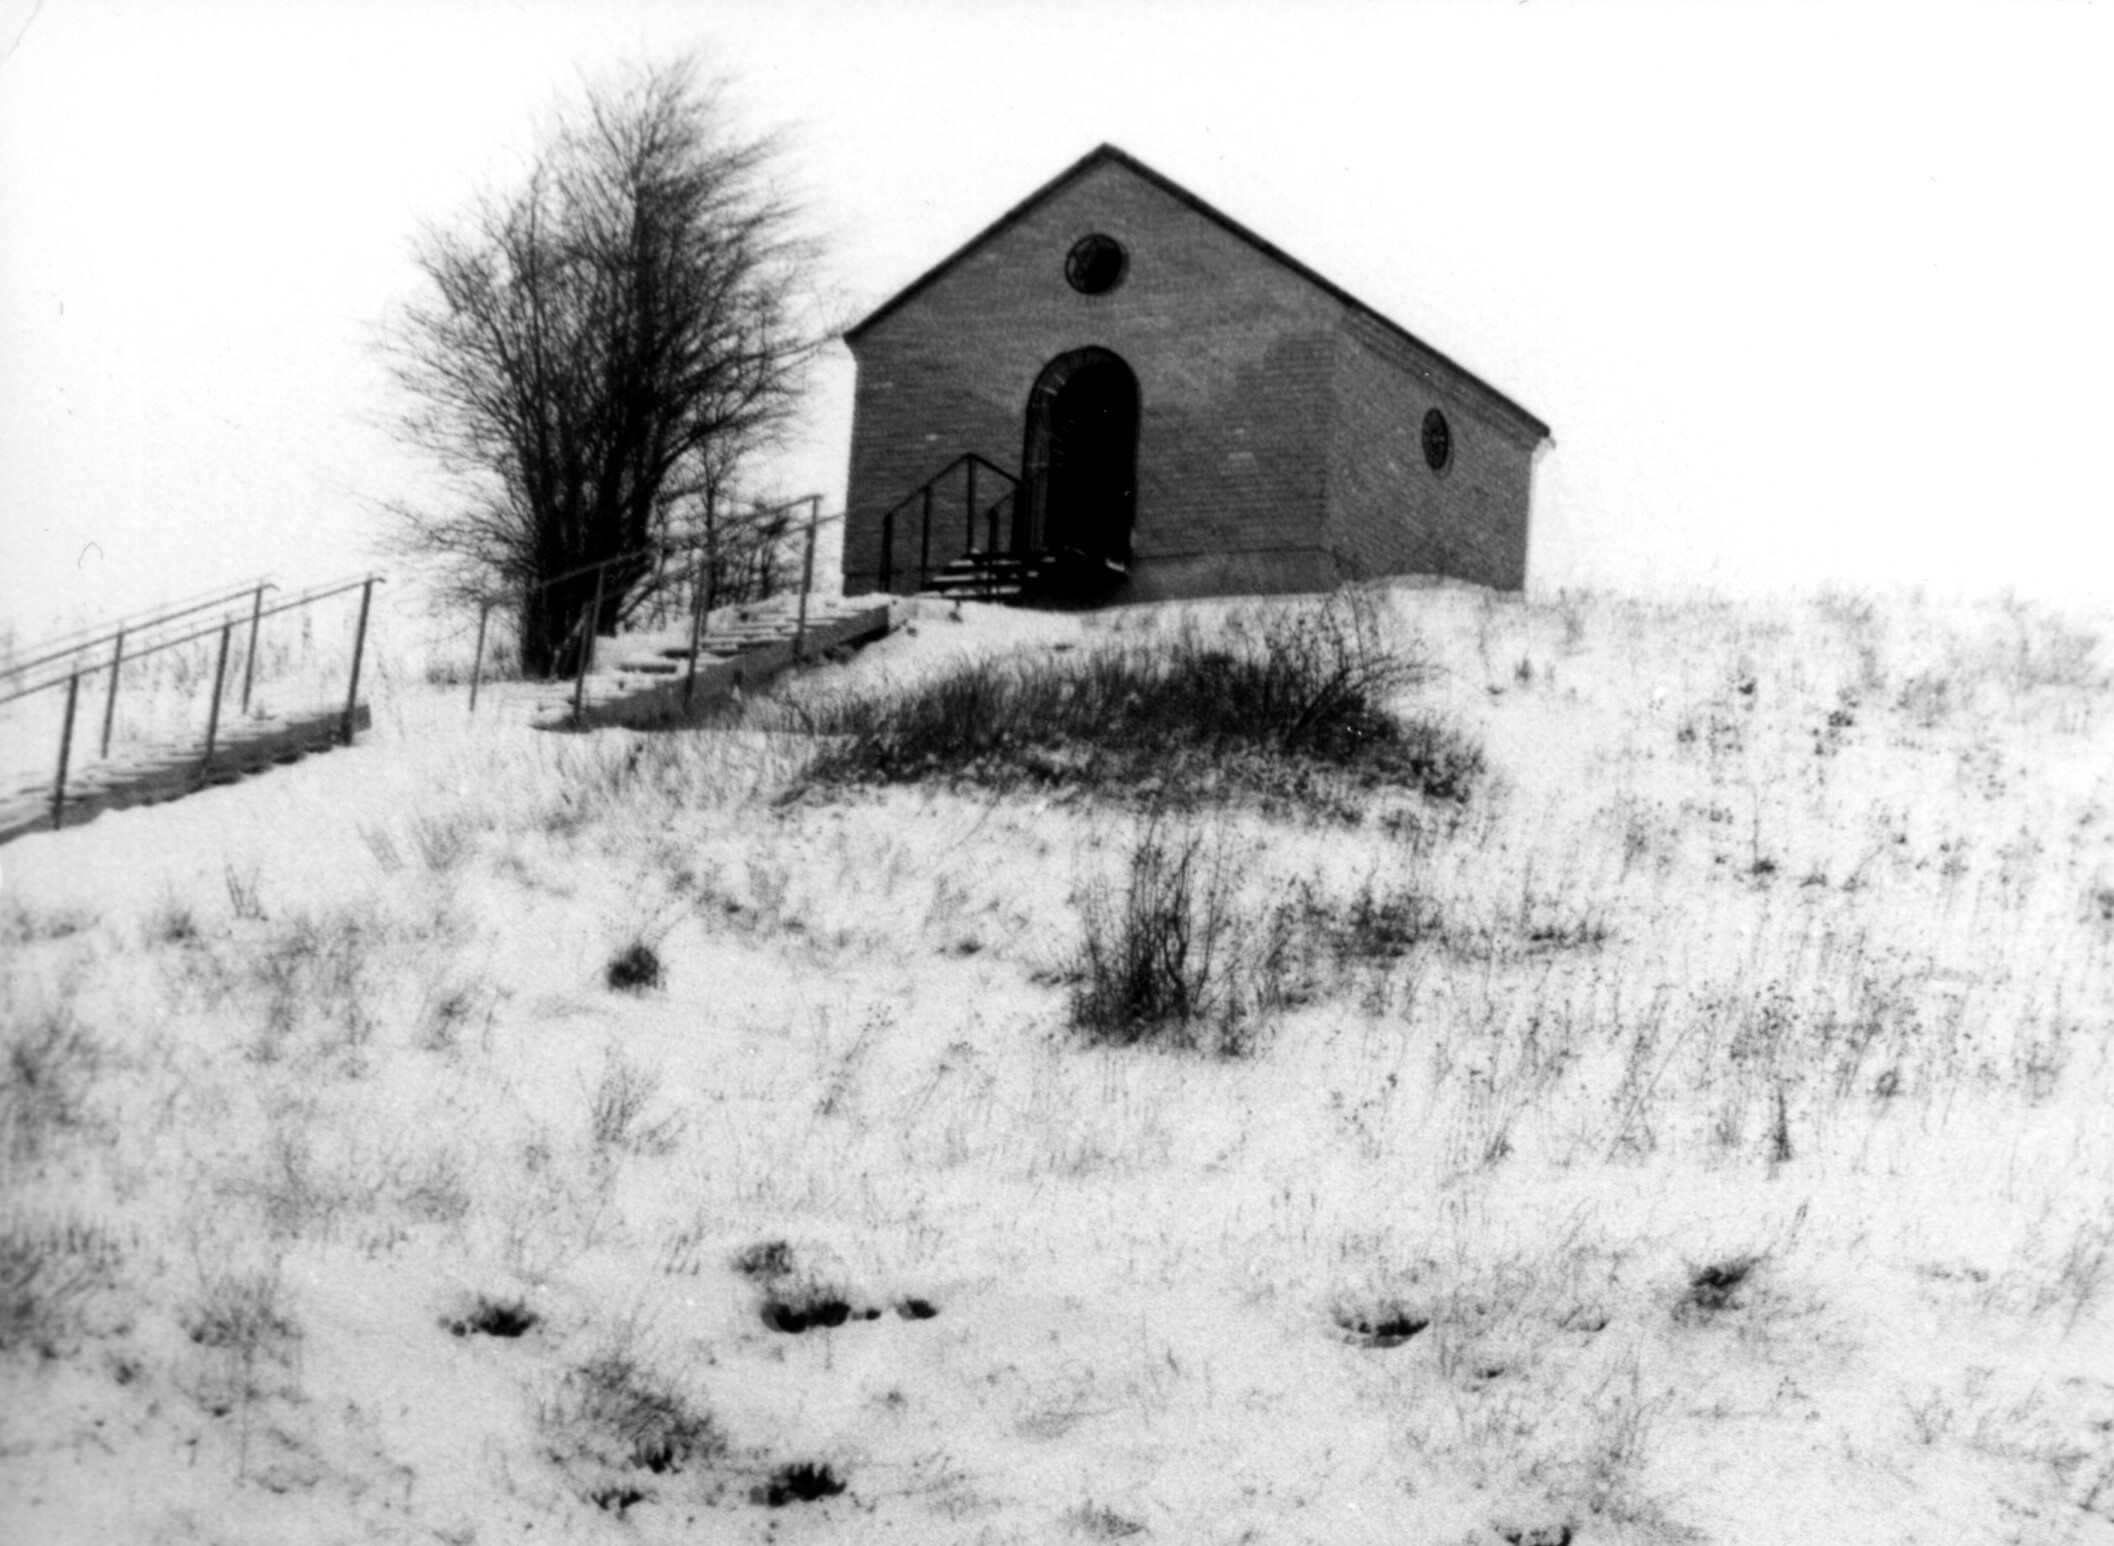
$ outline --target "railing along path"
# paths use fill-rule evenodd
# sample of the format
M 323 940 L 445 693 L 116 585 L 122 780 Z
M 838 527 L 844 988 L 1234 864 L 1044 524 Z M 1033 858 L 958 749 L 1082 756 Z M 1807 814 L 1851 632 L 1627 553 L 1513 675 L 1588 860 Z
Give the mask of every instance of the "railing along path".
M 81 681 L 103 671 L 109 673 L 98 753 L 107 759 L 124 665 L 219 634 L 219 641 L 204 746 L 194 776 L 201 785 L 210 776 L 218 741 L 229 654 L 234 631 L 245 621 L 240 611 L 226 613 L 202 625 L 178 626 L 190 618 L 247 600 L 248 646 L 245 657 L 240 711 L 247 713 L 252 694 L 259 633 L 264 619 L 300 610 L 357 589 L 362 592 L 344 708 L 337 716 L 336 741 L 350 745 L 356 729 L 359 684 L 373 589 L 385 576 L 370 574 L 312 587 L 266 604 L 266 594 L 280 588 L 266 577 L 208 593 L 201 599 L 143 610 L 118 621 L 77 630 L 32 646 L 30 656 L 0 671 L 0 705 L 64 687 L 66 698 L 50 801 L 51 827 L 62 827 Z M 88 658 L 108 645 L 108 658 Z

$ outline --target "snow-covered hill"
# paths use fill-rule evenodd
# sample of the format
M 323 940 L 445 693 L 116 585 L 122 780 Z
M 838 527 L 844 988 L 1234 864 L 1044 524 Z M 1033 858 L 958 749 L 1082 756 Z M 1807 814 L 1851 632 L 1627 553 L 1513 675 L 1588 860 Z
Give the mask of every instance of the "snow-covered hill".
M 1375 799 L 1367 820 L 1195 800 L 1169 825 L 1214 859 L 1234 921 L 1285 946 L 1248 1056 L 1092 1044 L 1071 1025 L 1084 908 L 1122 888 L 1151 817 L 1135 797 L 918 785 L 780 800 L 815 743 L 765 729 L 552 736 L 385 668 L 364 743 L 265 777 L 0 850 L 5 1198 L 0 1217 L 0 1535 L 35 1542 L 576 1541 L 2091 1542 L 2114 1534 L 2114 715 L 2099 617 L 1901 597 L 1676 603 L 1402 588 L 1385 595 L 1394 628 L 1444 668 L 1404 702 L 1479 741 L 1493 771 L 1465 805 Z M 1240 623 L 1252 605 L 1136 609 L 1076 618 L 921 604 L 910 628 L 788 690 L 868 693 L 1000 651 L 1037 658 Z

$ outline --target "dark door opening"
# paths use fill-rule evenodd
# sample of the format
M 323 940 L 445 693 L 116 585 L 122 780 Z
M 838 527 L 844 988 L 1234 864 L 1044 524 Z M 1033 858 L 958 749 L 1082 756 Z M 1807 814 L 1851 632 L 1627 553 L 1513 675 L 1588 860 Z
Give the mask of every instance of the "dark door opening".
M 1030 550 L 1072 553 L 1119 568 L 1129 565 L 1135 508 L 1139 394 L 1135 377 L 1125 362 L 1109 350 L 1092 347 L 1069 352 L 1045 366 L 1029 396 L 1023 458 L 1024 490 L 1030 509 L 1024 544 Z

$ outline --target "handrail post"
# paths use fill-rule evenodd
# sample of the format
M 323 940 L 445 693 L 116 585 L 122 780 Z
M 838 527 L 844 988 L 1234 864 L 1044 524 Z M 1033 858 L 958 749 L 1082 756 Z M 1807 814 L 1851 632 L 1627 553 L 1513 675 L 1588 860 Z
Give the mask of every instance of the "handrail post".
M 126 629 L 121 626 L 117 631 L 106 698 L 106 706 L 103 720 L 99 756 L 107 760 L 112 732 L 115 700 L 117 695 Z
M 576 644 L 576 679 L 572 710 L 573 725 L 576 730 L 582 727 L 584 707 L 584 681 L 586 672 L 584 639 Z M 580 634 L 586 625 L 585 617 L 575 626 L 574 634 Z
M 932 484 L 928 481 L 922 491 L 922 511 L 919 579 L 918 589 L 922 593 L 927 587 L 930 570 L 930 548 L 932 505 Z
M 473 664 L 473 675 L 470 687 L 469 712 L 474 714 L 477 704 L 481 682 L 483 654 L 489 616 L 493 603 L 487 598 L 481 603 Z
M 895 509 L 891 509 L 883 517 L 881 527 L 881 547 L 879 581 L 879 588 L 884 594 L 892 590 Z
M 716 590 L 719 552 L 718 543 L 719 529 L 716 518 L 716 490 L 708 492 L 707 503 L 706 554 L 707 564 L 705 579 L 705 610 L 708 618 L 711 610 L 715 609 L 717 600 Z
M 812 582 L 820 504 L 820 496 L 811 496 L 809 500 L 810 512 L 805 541 L 801 588 L 797 607 L 796 628 L 792 654 L 795 664 L 803 661 L 807 621 L 809 592 Z
M 697 568 L 693 581 L 692 609 L 693 613 L 688 660 L 682 695 L 682 706 L 687 711 L 691 705 L 706 621 L 706 573 L 710 560 L 707 546 L 701 545 L 698 550 Z
M 215 674 L 204 753 L 200 769 L 201 781 L 210 770 L 217 739 L 217 729 L 231 635 L 234 624 L 231 620 L 223 625 L 217 657 Z
M 577 647 L 576 674 L 573 715 L 575 729 L 582 727 L 584 708 L 584 686 L 591 659 L 604 592 L 603 587 L 606 570 L 606 565 L 596 567 L 596 585 L 591 609 L 583 614 L 580 625 L 580 639 Z
M 362 598 L 358 621 L 346 703 L 341 726 L 341 742 L 349 746 L 353 742 L 358 688 L 374 578 L 370 577 L 362 584 Z
M 69 678 L 68 693 L 52 799 L 52 826 L 55 831 L 61 828 L 63 820 L 63 807 L 79 684 L 79 673 L 77 669 Z
M 593 603 L 587 617 L 583 633 L 584 658 L 592 669 L 599 634 L 600 614 L 604 599 L 608 567 L 606 563 L 595 570 L 596 583 Z
M 974 552 L 976 545 L 977 488 L 976 483 L 977 462 L 972 453 L 965 464 L 966 486 L 966 524 L 965 545 L 968 551 Z
M 249 711 L 264 587 L 261 583 L 253 594 L 253 606 L 249 637 L 245 660 L 245 670 L 241 708 L 245 716 Z

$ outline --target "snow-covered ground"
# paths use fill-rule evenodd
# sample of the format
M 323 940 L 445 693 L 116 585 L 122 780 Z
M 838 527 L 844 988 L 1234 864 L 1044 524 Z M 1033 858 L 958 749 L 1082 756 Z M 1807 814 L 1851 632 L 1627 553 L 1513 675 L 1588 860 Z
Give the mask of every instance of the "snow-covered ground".
M 1389 592 L 1393 620 L 1444 668 L 1404 700 L 1481 740 L 1494 773 L 1466 806 L 1302 821 L 1236 806 L 1197 815 L 1246 915 L 1424 920 L 1311 953 L 1251 1057 L 1089 1046 L 1067 1023 L 1082 899 L 1124 872 L 1142 816 L 1080 795 L 909 788 L 780 802 L 809 744 L 766 732 L 538 734 L 385 657 L 363 743 L 239 785 L 0 848 L 5 1199 L 0 1218 L 0 1536 L 26 1542 L 579 1541 L 2088 1542 L 2114 1539 L 2114 714 L 2099 618 L 2022 605 L 1835 596 L 1751 602 L 1504 598 L 1444 587 Z M 1064 617 L 921 604 L 912 627 L 793 690 L 862 691 L 995 649 L 1039 653 L 1241 618 L 1226 604 Z M 609 963 L 644 943 L 666 975 L 643 993 L 611 989 Z

